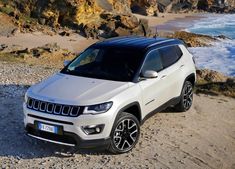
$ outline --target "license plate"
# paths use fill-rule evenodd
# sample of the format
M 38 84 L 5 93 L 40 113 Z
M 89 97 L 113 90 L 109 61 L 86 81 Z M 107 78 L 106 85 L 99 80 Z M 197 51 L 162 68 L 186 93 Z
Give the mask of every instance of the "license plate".
M 38 125 L 37 124 L 39 130 L 52 133 L 57 134 L 58 132 L 58 127 L 56 126 L 45 124 L 39 122 Z

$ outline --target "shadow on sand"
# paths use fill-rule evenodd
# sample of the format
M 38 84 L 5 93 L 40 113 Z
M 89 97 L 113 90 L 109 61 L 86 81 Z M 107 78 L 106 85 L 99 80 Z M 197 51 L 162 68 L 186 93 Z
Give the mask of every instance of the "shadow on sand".
M 9 96 L 3 88 L 12 88 L 16 89 L 19 87 L 16 85 L 0 85 L 0 156 L 12 156 L 18 158 L 28 159 L 44 157 L 51 156 L 61 157 L 65 157 L 72 156 L 77 153 L 82 154 L 90 154 L 94 155 L 103 154 L 110 154 L 102 149 L 104 148 L 92 150 L 84 150 L 78 149 L 71 147 L 63 146 L 43 141 L 37 140 L 26 135 L 24 128 L 23 119 L 23 110 L 22 106 L 24 99 L 23 94 L 16 96 L 12 95 L 12 92 Z M 19 93 L 24 93 L 28 86 L 22 87 L 21 85 L 20 90 L 24 89 Z

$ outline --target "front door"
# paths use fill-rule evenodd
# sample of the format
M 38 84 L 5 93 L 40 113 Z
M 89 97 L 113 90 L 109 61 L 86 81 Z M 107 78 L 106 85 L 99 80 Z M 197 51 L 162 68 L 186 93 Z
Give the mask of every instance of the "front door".
M 159 54 L 158 50 L 151 50 L 147 55 L 141 71 L 142 72 L 143 72 L 147 70 L 152 70 L 158 72 L 158 77 L 150 79 L 145 79 L 140 81 L 139 84 L 140 88 L 143 90 L 142 95 L 142 99 L 144 111 L 144 116 L 148 113 L 154 110 L 163 104 L 168 101 L 168 96 L 166 95 L 169 85 L 167 85 L 167 71 L 163 69 L 163 66 L 160 54 Z

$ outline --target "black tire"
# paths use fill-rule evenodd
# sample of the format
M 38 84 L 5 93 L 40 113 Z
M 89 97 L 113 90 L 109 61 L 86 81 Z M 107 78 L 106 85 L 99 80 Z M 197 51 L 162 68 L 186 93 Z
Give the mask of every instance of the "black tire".
M 193 101 L 193 86 L 191 82 L 190 81 L 186 81 L 184 84 L 183 88 L 181 92 L 180 98 L 180 102 L 175 106 L 175 109 L 180 112 L 185 112 L 191 108 Z
M 125 153 L 133 149 L 133 148 L 136 144 L 138 141 L 140 133 L 140 125 L 138 119 L 133 115 L 132 114 L 123 112 L 116 121 L 113 127 L 110 138 L 111 138 L 110 147 L 109 145 L 108 151 L 109 151 L 115 154 Z

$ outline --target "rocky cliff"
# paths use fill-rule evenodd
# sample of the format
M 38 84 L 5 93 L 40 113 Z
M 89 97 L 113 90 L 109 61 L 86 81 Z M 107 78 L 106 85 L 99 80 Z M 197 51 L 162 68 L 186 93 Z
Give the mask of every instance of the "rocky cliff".
M 14 0 L 10 1 L 4 0 L 0 0 L 0 11 L 9 15 L 15 18 L 15 23 L 24 28 L 32 27 L 32 23 L 36 23 L 42 25 L 48 25 L 54 29 L 56 29 L 62 26 L 71 28 L 80 31 L 84 36 L 96 38 L 99 34 L 99 37 L 111 37 L 121 35 L 128 35 L 132 34 L 145 35 L 150 34 L 146 21 L 142 20 L 140 21 L 131 13 L 137 13 L 147 15 L 157 16 L 159 12 L 178 12 L 201 11 L 201 10 L 219 12 L 229 12 L 233 11 L 235 4 L 235 0 Z
M 190 12 L 188 11 L 195 12 L 201 11 L 216 12 L 234 12 L 235 2 L 234 0 L 134 0 L 132 1 L 131 2 L 131 8 L 133 12 L 140 13 L 140 14 L 156 16 L 158 12 L 176 12 L 174 13 L 181 12 Z
M 19 25 L 21 25 L 21 18 L 32 18 L 42 25 L 48 25 L 53 28 L 58 28 L 61 26 L 65 26 L 73 29 L 80 30 L 80 33 L 88 37 L 95 37 L 95 39 L 97 35 L 104 37 L 109 37 L 121 35 L 131 35 L 129 34 L 147 35 L 148 31 L 147 25 L 146 21 L 140 21 L 133 15 L 130 7 L 131 5 L 131 1 L 121 0 L 54 0 L 14 0 L 12 1 L 0 0 L 0 11 L 1 11 L 15 17 Z

